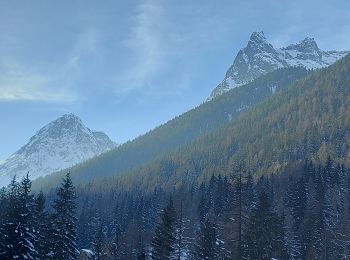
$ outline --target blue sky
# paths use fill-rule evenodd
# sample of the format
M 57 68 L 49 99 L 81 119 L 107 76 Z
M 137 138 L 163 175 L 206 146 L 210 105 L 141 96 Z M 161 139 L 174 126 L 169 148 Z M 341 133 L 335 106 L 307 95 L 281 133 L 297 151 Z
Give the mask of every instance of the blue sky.
M 293 1 L 273 0 L 216 1 L 206 0 L 190 1 L 186 0 L 168 1 L 164 0 L 90 1 L 2 0 L 0 7 L 0 160 L 7 157 L 27 142 L 31 136 L 45 124 L 66 113 L 76 113 L 91 129 L 104 131 L 115 141 L 120 143 L 138 136 L 197 105 L 207 98 L 213 88 L 220 82 L 239 49 L 244 47 L 252 32 L 263 30 L 271 43 L 277 47 L 300 41 L 307 36 L 315 38 L 320 48 L 327 50 L 350 50 L 350 1 L 297 0 Z

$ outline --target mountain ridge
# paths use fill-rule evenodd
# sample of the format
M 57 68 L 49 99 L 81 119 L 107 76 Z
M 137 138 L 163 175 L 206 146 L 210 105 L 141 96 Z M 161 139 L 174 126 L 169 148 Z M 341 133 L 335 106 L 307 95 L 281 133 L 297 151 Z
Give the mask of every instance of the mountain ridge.
M 42 178 L 32 184 L 35 186 L 46 186 L 38 183 L 50 182 L 54 179 L 58 182 L 63 174 L 68 171 L 72 172 L 72 177 L 75 181 L 86 182 L 119 174 L 130 169 L 144 164 L 160 156 L 163 156 L 185 144 L 210 133 L 220 127 L 230 122 L 234 122 L 241 113 L 279 91 L 285 88 L 292 83 L 299 80 L 308 75 L 309 71 L 303 68 L 283 68 L 264 75 L 250 83 L 244 86 L 233 89 L 209 102 L 205 102 L 199 106 L 177 117 L 139 137 L 132 141 L 125 143 L 110 151 L 64 171 Z
M 326 67 L 343 57 L 350 52 L 348 51 L 324 51 L 320 50 L 314 38 L 307 37 L 300 42 L 295 44 L 291 44 L 285 47 L 280 48 L 276 48 L 266 40 L 265 34 L 262 32 L 253 32 L 245 48 L 241 49 L 236 56 L 233 63 L 227 71 L 223 80 L 212 92 L 208 100 L 213 98 L 222 94 L 230 89 L 243 85 L 253 80 L 262 75 L 279 68 L 301 66 L 310 69 L 317 69 Z
M 274 69 L 271 73 L 265 74 L 239 88 L 234 88 L 231 91 L 217 97 L 209 102 L 205 102 L 201 105 L 175 118 L 134 140 L 126 143 L 118 148 L 70 169 L 66 169 L 72 172 L 72 177 L 81 180 L 83 175 L 85 183 L 93 180 L 117 175 L 124 172 L 148 163 L 149 161 L 175 150 L 186 143 L 191 142 L 197 138 L 207 134 L 228 123 L 234 121 L 239 114 L 244 111 L 255 106 L 258 102 L 263 102 L 281 88 L 285 88 L 306 76 L 308 73 L 302 72 L 299 74 L 292 70 L 305 69 L 299 66 L 284 67 L 281 60 L 281 68 Z M 265 37 L 261 37 L 261 34 L 255 34 L 256 39 L 250 44 L 252 48 L 257 41 L 261 47 L 261 42 L 268 46 L 267 48 L 273 49 L 273 46 L 266 42 Z M 310 46 L 311 49 L 315 49 L 315 43 L 313 39 L 308 38 L 300 45 Z M 287 82 L 280 84 L 276 83 L 277 78 L 271 77 L 275 72 Z M 56 175 L 53 179 L 62 177 L 62 172 Z M 51 180 L 44 178 L 43 183 Z M 289 49 L 298 48 L 293 45 Z M 214 122 L 217 118 L 221 118 L 218 122 Z M 98 177 L 95 172 L 99 173 Z
M 346 166 L 350 165 L 349 155 L 350 151 L 350 116 L 348 112 L 350 107 L 350 54 L 330 66 L 310 74 L 262 102 L 250 110 L 240 115 L 235 122 L 226 125 L 209 134 L 191 142 L 169 155 L 155 160 L 148 164 L 125 173 L 115 179 L 115 183 L 130 190 L 136 187 L 151 192 L 154 187 L 162 187 L 168 189 L 179 186 L 183 183 L 202 182 L 210 181 L 211 176 L 230 176 L 233 165 L 239 161 L 246 166 L 246 170 L 257 178 L 264 175 L 268 176 L 282 172 L 288 167 L 292 167 L 306 159 L 325 165 L 330 158 Z M 102 180 L 99 184 L 107 185 Z

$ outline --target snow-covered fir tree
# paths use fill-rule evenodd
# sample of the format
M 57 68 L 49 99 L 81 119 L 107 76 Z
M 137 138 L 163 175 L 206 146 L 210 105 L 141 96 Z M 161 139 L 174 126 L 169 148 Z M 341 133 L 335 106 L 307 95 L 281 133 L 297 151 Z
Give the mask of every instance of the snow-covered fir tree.
M 100 224 L 94 241 L 93 244 L 95 259 L 98 260 L 102 260 L 106 259 L 106 254 L 107 256 L 106 250 L 105 235 L 103 230 L 103 226 L 104 225 Z
M 57 191 L 57 197 L 53 205 L 54 211 L 52 221 L 53 221 L 54 233 L 51 235 L 54 239 L 54 243 L 52 246 L 51 258 L 56 259 L 63 259 L 72 260 L 77 258 L 78 251 L 76 247 L 76 242 L 77 230 L 76 223 L 77 219 L 75 214 L 76 206 L 76 200 L 75 189 L 72 182 L 71 177 L 69 173 L 67 173 L 61 185 Z
M 39 256 L 34 245 L 37 241 L 36 234 L 33 223 L 34 223 L 33 212 L 33 197 L 30 193 L 31 187 L 31 182 L 27 174 L 22 180 L 19 185 L 14 178 L 9 186 L 9 189 L 7 197 L 8 201 L 7 208 L 1 226 L 0 259 L 35 259 Z

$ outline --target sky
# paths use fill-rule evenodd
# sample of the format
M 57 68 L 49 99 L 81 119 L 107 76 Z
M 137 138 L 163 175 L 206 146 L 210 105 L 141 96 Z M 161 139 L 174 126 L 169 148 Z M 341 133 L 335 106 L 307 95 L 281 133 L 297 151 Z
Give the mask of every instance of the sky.
M 142 1 L 132 0 L 125 1 L 111 0 L 98 1 L 86 0 L 79 1 L 71 0 L 50 1 L 44 0 L 0 0 L 0 162 L 22 147 L 42 126 L 64 114 L 71 113 L 78 115 L 89 128 L 106 132 L 116 143 L 122 143 L 143 134 L 174 117 L 202 103 L 221 81 L 239 49 L 244 48 L 252 31 L 264 31 L 267 38 L 276 48 L 298 42 L 307 36 L 314 37 L 322 50 L 350 50 L 350 1 L 302 0 L 215 0 L 146 0 Z

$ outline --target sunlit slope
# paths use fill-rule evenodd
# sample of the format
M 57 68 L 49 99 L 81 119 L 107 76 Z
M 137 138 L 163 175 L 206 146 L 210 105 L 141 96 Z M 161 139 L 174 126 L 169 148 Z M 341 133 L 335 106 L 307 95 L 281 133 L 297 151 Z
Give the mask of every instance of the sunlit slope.
M 144 164 L 156 158 L 175 150 L 181 146 L 213 131 L 229 123 L 234 122 L 241 113 L 253 107 L 260 102 L 299 79 L 304 77 L 308 74 L 307 70 L 300 68 L 290 68 L 277 70 L 258 79 L 249 84 L 243 86 L 232 90 L 181 115 L 158 127 L 142 136 L 124 144 L 113 150 L 70 169 L 74 181 L 87 183 L 92 180 L 113 176 Z M 55 183 L 61 178 L 62 172 L 37 181 L 33 187 L 40 187 Z
M 350 54 L 344 58 L 328 68 L 317 71 L 274 95 L 252 109 L 240 115 L 235 121 L 224 127 L 183 147 L 170 155 L 123 175 L 118 180 L 122 187 L 135 187 L 139 186 L 143 189 L 149 189 L 161 184 L 168 187 L 172 187 L 185 181 L 202 180 L 208 178 L 214 174 L 221 174 L 226 175 L 230 173 L 230 167 L 234 161 L 242 160 L 251 172 L 256 175 L 277 173 L 287 165 L 306 158 L 312 159 L 316 161 L 325 162 L 329 156 L 340 162 L 349 163 L 350 143 Z

